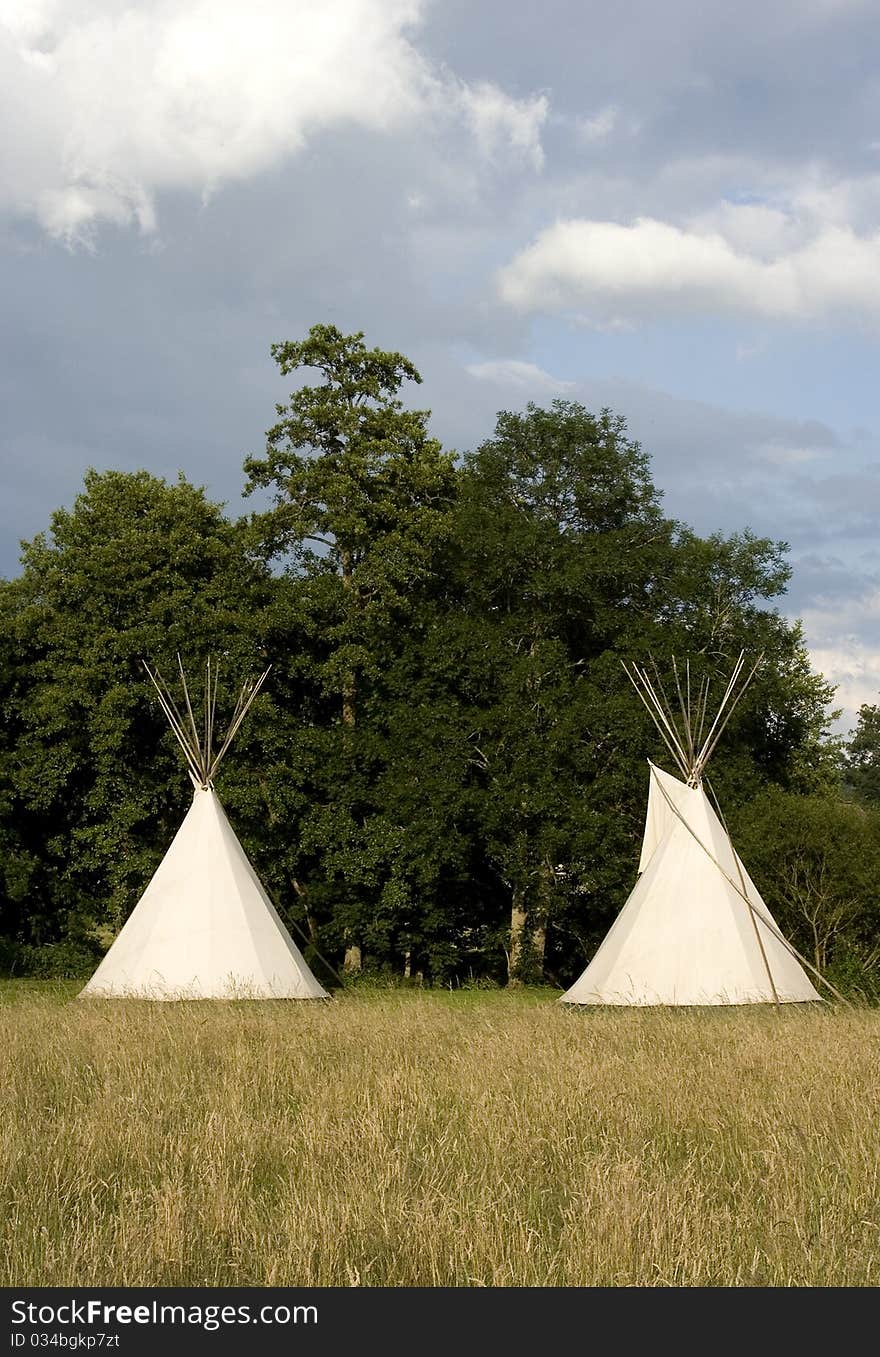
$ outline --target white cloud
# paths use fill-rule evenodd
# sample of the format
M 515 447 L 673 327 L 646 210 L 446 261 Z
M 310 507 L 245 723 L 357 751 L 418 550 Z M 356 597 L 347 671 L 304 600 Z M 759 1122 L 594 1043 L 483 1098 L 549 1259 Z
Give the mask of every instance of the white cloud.
M 842 712 L 832 728 L 832 733 L 850 735 L 856 726 L 861 705 L 876 705 L 880 698 L 880 651 L 867 649 L 854 638 L 848 647 L 830 650 L 808 648 L 812 664 L 836 688 L 831 705 Z
M 859 235 L 847 225 L 796 223 L 790 233 L 797 238 L 786 248 L 787 220 L 773 209 L 728 205 L 712 220 L 679 226 L 645 216 L 630 225 L 582 219 L 561 220 L 545 230 L 499 273 L 499 291 L 504 301 L 522 311 L 587 311 L 601 319 L 651 314 L 661 310 L 716 313 L 725 311 L 771 318 L 806 319 L 837 312 L 875 319 L 880 315 L 880 233 Z
M 842 709 L 842 715 L 836 727 L 840 733 L 851 730 L 856 723 L 860 706 L 864 704 L 874 705 L 880 702 L 880 648 L 865 643 L 855 635 L 837 637 L 831 644 L 817 645 L 810 644 L 811 621 L 804 618 L 807 646 L 813 666 L 836 688 L 832 706 Z
M 483 81 L 472 87 L 462 86 L 460 97 L 465 114 L 485 155 L 492 158 L 500 147 L 509 146 L 537 171 L 543 167 L 544 155 L 540 139 L 540 130 L 547 117 L 549 106 L 547 98 L 542 95 L 521 101 L 513 99 L 496 86 Z
M 506 359 L 490 361 L 470 365 L 465 369 L 475 379 L 521 390 L 529 390 L 535 393 L 560 393 L 573 389 L 576 384 L 556 377 L 532 363 L 516 360 Z
M 833 705 L 844 710 L 837 727 L 842 731 L 855 726 L 859 706 L 880 703 L 880 589 L 875 582 L 860 586 L 853 575 L 848 582 L 843 571 L 839 571 L 840 579 L 835 580 L 835 572 L 832 567 L 828 582 L 837 586 L 823 592 L 821 573 L 814 579 L 811 598 L 799 611 L 810 656 L 815 667 L 837 688 Z
M 748 202 L 740 203 L 724 201 L 693 218 L 687 223 L 690 231 L 702 236 L 719 235 L 734 250 L 768 262 L 804 243 L 809 237 L 803 218 L 766 202 Z
M 607 105 L 591 118 L 583 118 L 578 121 L 578 131 L 582 139 L 589 143 L 601 141 L 607 138 L 613 131 L 617 123 L 619 110 L 615 105 Z
M 81 241 L 96 222 L 135 223 L 149 231 L 155 224 L 154 195 L 176 187 L 208 193 L 224 182 L 250 177 L 285 160 L 321 129 L 354 125 L 381 133 L 407 127 L 415 121 L 466 126 L 484 155 L 512 154 L 539 169 L 541 162 L 540 130 L 547 111 L 546 98 L 516 100 L 488 82 L 473 87 L 430 65 L 411 38 L 423 12 L 422 0 L 265 0 L 141 0 L 0 0 L 0 112 L 6 131 L 0 156 L 0 208 L 36 216 L 52 235 Z

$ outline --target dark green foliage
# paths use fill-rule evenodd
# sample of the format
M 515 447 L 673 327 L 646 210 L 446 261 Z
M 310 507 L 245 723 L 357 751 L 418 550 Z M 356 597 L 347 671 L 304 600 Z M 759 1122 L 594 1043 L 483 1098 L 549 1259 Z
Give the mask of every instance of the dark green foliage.
M 2 889 L 3 935 L 24 944 L 45 945 L 63 937 L 80 938 L 120 926 L 175 832 L 188 799 L 176 746 L 140 667 L 143 656 L 159 662 L 170 677 L 178 651 L 193 672 L 211 651 L 233 670 L 262 663 L 254 622 L 269 588 L 266 571 L 246 561 L 243 531 L 183 478 L 173 487 L 144 473 L 89 472 L 73 510 L 54 513 L 50 532 L 23 546 L 21 576 L 0 586 L 0 643 L 3 649 L 3 834 Z
M 270 489 L 273 507 L 235 524 L 184 479 L 172 487 L 146 474 L 90 473 L 74 508 L 53 515 L 50 533 L 25 546 L 20 577 L 0 585 L 0 936 L 16 965 L 87 966 L 97 936 L 105 942 L 131 909 L 179 824 L 189 796 L 182 760 L 138 664 L 146 655 L 170 674 L 180 651 L 196 692 L 205 656 L 218 657 L 230 684 L 271 664 L 272 673 L 219 776 L 218 788 L 246 850 L 316 972 L 326 982 L 355 948 L 369 972 L 456 984 L 540 978 L 566 983 L 583 967 L 634 883 L 647 786 L 646 756 L 668 766 L 666 751 L 624 676 L 620 660 L 656 661 L 666 679 L 671 655 L 690 658 L 695 685 L 707 673 L 717 702 L 741 648 L 766 660 L 729 726 L 710 771 L 725 810 L 734 813 L 773 794 L 805 806 L 835 790 L 840 755 L 826 733 L 831 689 L 810 667 L 800 632 L 770 607 L 789 577 L 785 545 L 744 533 L 703 539 L 664 515 L 645 454 L 617 416 L 564 401 L 500 415 L 493 435 L 458 465 L 429 435 L 427 412 L 406 409 L 399 393 L 420 375 L 403 355 L 367 348 L 361 336 L 318 325 L 300 342 L 273 346 L 282 374 L 318 373 L 279 407 L 262 456 L 247 459 L 247 489 Z M 854 966 L 877 926 L 866 899 L 858 925 L 836 934 L 829 964 Z M 873 765 L 873 727 L 866 715 L 850 752 L 850 781 Z
M 695 685 L 708 674 L 717 704 L 740 649 L 768 655 L 759 677 L 732 723 L 716 764 L 721 785 L 736 800 L 775 780 L 789 786 L 819 775 L 830 689 L 809 667 L 799 631 L 766 606 L 788 579 L 783 546 L 747 534 L 703 539 L 662 515 L 643 450 L 627 438 L 624 421 L 604 410 L 597 418 L 573 402 L 555 401 L 550 409 L 499 414 L 495 436 L 465 460 L 461 477 L 453 575 L 462 624 L 471 634 L 459 665 L 474 675 L 470 736 L 481 792 L 477 802 L 485 855 L 502 890 L 495 912 L 510 926 L 511 910 L 525 914 L 522 956 L 510 957 L 513 968 L 534 979 L 545 948 L 549 974 L 571 980 L 598 944 L 634 882 L 647 782 L 646 755 L 666 762 L 666 750 L 623 675 L 620 660 L 656 658 L 664 682 L 671 679 L 670 657 L 691 657 Z
M 323 382 L 294 391 L 288 405 L 277 406 L 278 423 L 268 431 L 265 456 L 246 459 L 247 492 L 261 486 L 274 492 L 274 509 L 255 518 L 254 527 L 264 555 L 287 558 L 294 570 L 311 578 L 313 604 L 332 624 L 330 654 L 325 662 L 330 689 L 370 660 L 364 653 L 372 626 L 393 622 L 397 608 L 408 609 L 411 590 L 432 573 L 435 545 L 443 537 L 454 477 L 452 460 L 427 433 L 427 412 L 406 410 L 397 395 L 404 381 L 421 382 L 421 376 L 403 355 L 365 348 L 362 335 L 344 336 L 332 326 L 314 326 L 305 342 L 273 344 L 273 355 L 284 376 L 304 367 L 320 371 Z
M 859 990 L 870 997 L 880 997 L 880 904 L 876 884 L 880 876 L 880 813 L 830 795 L 800 795 L 772 786 L 729 816 L 740 855 L 784 933 L 818 969 L 849 989 Z
M 42 979 L 64 979 L 85 981 L 98 965 L 104 950 L 96 938 L 76 935 L 58 941 L 36 945 L 0 937 L 0 975 L 7 977 L 23 976 Z
M 865 805 L 876 807 L 880 806 L 880 706 L 863 704 L 859 711 L 857 726 L 844 750 L 843 759 L 844 776 L 848 788 L 853 796 Z
M 314 326 L 304 342 L 273 345 L 273 354 L 283 375 L 305 367 L 319 372 L 322 382 L 301 387 L 277 411 L 280 420 L 268 433 L 265 457 L 247 460 L 248 488 L 270 487 L 275 508 L 254 518 L 251 530 L 262 554 L 286 563 L 289 614 L 308 641 L 307 710 L 290 709 L 283 736 L 291 753 L 303 744 L 294 727 L 311 720 L 307 751 L 295 769 L 279 749 L 280 764 L 305 790 L 301 806 L 286 808 L 285 821 L 298 843 L 297 879 L 300 899 L 311 928 L 338 956 L 345 945 L 360 947 L 379 965 L 399 964 L 412 945 L 423 861 L 413 855 L 414 836 L 395 799 L 383 795 L 383 772 L 394 759 L 395 732 L 386 715 L 402 696 L 394 685 L 396 655 L 422 625 L 420 616 L 435 588 L 437 550 L 447 537 L 455 477 L 452 459 L 427 432 L 427 413 L 405 409 L 398 395 L 403 383 L 422 379 L 404 356 L 365 347 L 362 334 L 344 336 L 332 326 Z
M 624 422 L 606 411 L 596 418 L 575 403 L 556 401 L 548 411 L 530 405 L 524 414 L 500 413 L 494 437 L 466 459 L 462 471 L 452 572 L 456 601 L 469 636 L 460 663 L 471 675 L 472 708 L 468 721 L 481 838 L 495 878 L 496 913 L 502 933 L 510 930 L 512 909 L 529 920 L 521 937 L 509 940 L 510 971 L 530 980 L 540 975 L 547 925 L 553 923 L 558 963 L 580 962 L 590 933 L 607 926 L 613 891 L 623 883 L 615 872 L 608 882 L 605 869 L 609 860 L 627 864 L 629 823 L 620 824 L 606 786 L 596 801 L 595 780 L 616 756 L 630 757 L 618 721 L 633 716 L 616 702 L 625 680 L 617 662 L 654 608 L 653 594 L 674 547 L 675 527 L 662 517 L 642 449 L 626 437 Z

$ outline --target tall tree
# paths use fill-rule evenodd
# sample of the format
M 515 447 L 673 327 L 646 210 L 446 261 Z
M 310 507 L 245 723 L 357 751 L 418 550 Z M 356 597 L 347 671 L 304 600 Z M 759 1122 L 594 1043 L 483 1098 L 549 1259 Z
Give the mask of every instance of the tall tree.
M 558 942 L 591 950 L 625 896 L 643 813 L 644 755 L 663 760 L 664 751 L 624 678 L 620 659 L 689 655 L 722 686 L 740 648 L 767 653 L 762 675 L 731 726 L 717 772 L 736 768 L 739 785 L 754 791 L 769 780 L 793 782 L 815 764 L 827 721 L 828 685 L 811 671 L 799 632 L 766 604 L 783 590 L 788 574 L 784 545 L 744 534 L 703 538 L 663 516 L 644 451 L 626 435 L 625 422 L 606 410 L 595 416 L 576 403 L 559 400 L 545 411 L 531 404 L 523 414 L 500 413 L 495 435 L 466 460 L 457 514 L 463 609 L 473 629 L 473 651 L 488 672 L 472 718 L 474 755 L 483 777 L 482 828 L 487 853 L 509 895 L 508 955 L 510 976 L 541 974 L 551 917 Z
M 177 651 L 196 669 L 209 651 L 222 656 L 230 669 L 262 666 L 257 620 L 272 584 L 266 569 L 247 560 L 245 525 L 229 523 L 219 506 L 182 478 L 172 486 L 148 474 L 90 471 L 72 508 L 53 513 L 50 531 L 23 545 L 21 575 L 0 585 L 0 676 L 4 716 L 5 818 L 16 830 L 4 863 L 3 933 L 24 942 L 50 941 L 65 932 L 85 932 L 97 925 L 119 926 L 175 830 L 187 791 L 173 739 L 164 730 L 140 665 L 143 656 L 173 667 Z
M 320 371 L 324 382 L 295 390 L 287 405 L 277 405 L 278 422 L 268 431 L 265 456 L 246 459 L 246 494 L 261 486 L 273 490 L 274 508 L 255 517 L 263 552 L 268 558 L 286 556 L 292 569 L 337 587 L 322 591 L 322 605 L 336 616 L 331 649 L 325 664 L 328 687 L 338 687 L 342 723 L 355 725 L 359 674 L 370 667 L 369 640 L 373 620 L 385 625 L 407 602 L 409 591 L 431 571 L 433 553 L 444 528 L 453 482 L 453 460 L 427 432 L 428 412 L 406 410 L 397 395 L 405 380 L 421 383 L 420 373 L 402 354 L 366 348 L 362 333 L 346 336 L 333 326 L 315 325 L 304 341 L 273 344 L 272 354 L 285 377 L 304 367 Z
M 337 702 L 338 728 L 324 760 L 329 783 L 301 830 L 334 881 L 337 919 L 345 919 L 346 967 L 359 969 L 364 931 L 373 924 L 362 908 L 365 864 L 375 860 L 373 871 L 383 875 L 395 853 L 391 845 L 399 833 L 369 822 L 376 812 L 372 792 L 376 771 L 376 744 L 369 730 L 360 731 L 362 714 L 381 681 L 399 633 L 406 628 L 432 578 L 436 553 L 446 534 L 455 478 L 453 459 L 428 432 L 428 412 L 405 409 L 399 393 L 404 383 L 422 381 L 416 367 L 402 354 L 366 347 L 362 333 L 345 335 L 331 325 L 314 325 L 303 341 L 273 344 L 272 353 L 283 375 L 314 368 L 323 380 L 294 390 L 288 403 L 277 405 L 278 420 L 268 432 L 265 456 L 246 459 L 246 493 L 265 487 L 273 493 L 273 508 L 253 517 L 259 548 L 267 559 L 280 559 L 297 582 L 303 621 L 315 643 L 313 656 L 319 690 Z
M 606 661 L 653 605 L 653 591 L 673 544 L 674 526 L 663 517 L 643 449 L 626 435 L 625 421 L 604 410 L 596 417 L 577 403 L 557 400 L 546 410 L 530 404 L 524 413 L 501 412 L 493 436 L 465 460 L 459 505 L 457 550 L 462 564 L 463 606 L 474 626 L 474 653 L 491 652 L 485 698 L 474 718 L 473 748 L 485 782 L 484 827 L 488 854 L 509 893 L 508 969 L 512 978 L 541 974 L 549 910 L 559 887 L 587 889 L 601 825 L 585 806 L 584 793 L 607 756 L 596 739 L 596 677 L 611 668 L 613 689 L 620 677 Z

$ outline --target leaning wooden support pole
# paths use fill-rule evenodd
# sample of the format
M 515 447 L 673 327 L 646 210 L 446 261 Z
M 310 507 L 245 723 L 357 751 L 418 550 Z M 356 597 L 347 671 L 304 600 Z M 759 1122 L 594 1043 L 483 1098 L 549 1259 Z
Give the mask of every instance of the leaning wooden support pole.
M 254 681 L 247 682 L 242 688 L 234 716 L 220 749 L 213 762 L 209 771 L 211 778 L 215 774 L 218 767 L 229 747 L 251 706 L 261 689 L 271 670 L 271 665 Z
M 735 696 L 731 698 L 723 718 L 712 740 L 707 739 L 706 743 L 700 755 L 699 764 L 699 775 L 702 776 L 702 771 L 706 765 L 742 697 L 750 685 L 764 659 L 764 652 L 761 652 L 755 661 L 750 671 Z
M 713 800 L 718 817 L 728 841 L 735 862 L 740 883 L 741 893 L 746 900 L 748 896 L 742 865 L 733 843 L 725 817 L 710 782 L 706 778 L 706 784 Z M 757 922 L 754 911 L 750 911 L 749 916 L 776 1006 L 780 1006 L 781 1002 Z
M 204 757 L 204 753 L 202 749 L 198 730 L 191 705 L 187 683 L 181 657 L 178 652 L 177 658 L 181 681 L 188 715 L 193 738 L 193 747 L 198 753 L 199 761 L 203 780 L 206 784 L 208 780 Z
M 203 781 L 198 753 L 192 749 L 183 721 L 171 697 L 163 689 L 163 683 L 158 670 L 154 672 L 144 659 L 142 663 L 156 690 L 162 708 L 185 757 L 188 769 L 198 785 L 202 785 Z
M 671 757 L 685 779 L 689 776 L 688 764 L 677 733 L 667 722 L 647 676 L 637 665 L 633 664 L 631 669 L 621 660 L 621 665 L 662 738 Z
M 675 713 L 672 703 L 666 696 L 656 659 L 651 654 L 650 661 L 653 677 L 645 666 L 621 661 L 625 672 L 651 717 L 669 752 L 687 784 L 692 787 L 699 786 L 706 766 L 723 732 L 763 661 L 763 651 L 757 658 L 743 679 L 746 664 L 745 651 L 740 651 L 717 709 L 705 735 L 709 687 L 708 676 L 701 680 L 696 702 L 692 695 L 690 660 L 686 661 L 684 684 L 676 660 L 672 656 L 672 669 L 679 714 Z
M 213 754 L 215 716 L 219 679 L 219 665 L 212 668 L 210 660 L 206 664 L 204 703 L 203 730 L 200 734 L 193 710 L 181 657 L 177 655 L 184 696 L 186 715 L 181 712 L 158 668 L 153 669 L 145 659 L 142 664 L 156 691 L 161 705 L 177 741 L 183 752 L 190 772 L 198 787 L 210 787 L 219 765 L 271 670 L 271 665 L 255 680 L 246 680 L 240 689 L 231 721 L 217 753 Z

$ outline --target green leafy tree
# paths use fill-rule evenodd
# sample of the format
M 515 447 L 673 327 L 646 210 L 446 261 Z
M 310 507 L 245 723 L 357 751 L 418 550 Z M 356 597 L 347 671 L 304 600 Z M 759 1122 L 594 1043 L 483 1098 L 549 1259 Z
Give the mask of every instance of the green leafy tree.
M 212 652 L 229 671 L 264 666 L 257 620 L 272 585 L 266 570 L 247 559 L 245 526 L 230 523 L 204 493 L 181 478 L 174 486 L 147 474 L 90 471 L 73 507 L 53 513 L 50 531 L 23 545 L 21 575 L 0 585 L 0 635 L 4 734 L 2 747 L 4 823 L 15 825 L 14 842 L 6 842 L 3 869 L 3 935 L 25 944 L 49 943 L 67 934 L 83 936 L 97 925 L 117 927 L 136 900 L 177 827 L 188 793 L 178 754 L 140 665 L 145 656 L 172 668 L 179 652 L 193 674 Z
M 455 477 L 453 460 L 428 433 L 427 412 L 406 409 L 398 394 L 406 381 L 422 381 L 414 365 L 401 354 L 366 347 L 362 334 L 344 335 L 333 326 L 316 325 L 303 341 L 274 344 L 271 352 L 284 376 L 311 368 L 322 376 L 318 385 L 302 385 L 277 409 L 278 421 L 268 432 L 265 456 L 246 459 L 247 493 L 261 487 L 273 493 L 273 508 L 254 517 L 254 534 L 264 557 L 282 561 L 294 580 L 300 621 L 312 643 L 311 656 L 316 704 L 330 702 L 311 811 L 298 825 L 303 845 L 313 855 L 313 900 L 331 909 L 334 926 L 344 939 L 348 969 L 359 969 L 364 943 L 387 955 L 388 930 L 378 920 L 393 915 L 410 890 L 400 872 L 404 827 L 386 818 L 373 793 L 383 759 L 382 738 L 364 717 L 383 704 L 388 663 L 433 583 L 436 552 L 447 534 Z
M 620 660 L 694 656 L 696 677 L 709 673 L 719 698 L 739 649 L 766 653 L 765 664 L 731 725 L 715 767 L 723 789 L 750 796 L 769 781 L 803 781 L 824 747 L 830 689 L 810 668 L 799 631 L 766 604 L 783 590 L 789 574 L 784 545 L 744 534 L 703 538 L 663 516 L 644 450 L 626 436 L 625 421 L 605 410 L 595 417 L 576 403 L 558 400 L 549 409 L 499 414 L 495 435 L 465 461 L 457 515 L 462 609 L 472 629 L 472 652 L 483 674 L 471 719 L 475 763 L 482 779 L 481 828 L 486 851 L 507 896 L 506 947 L 511 977 L 541 975 L 552 922 L 551 971 L 589 955 L 630 888 L 643 820 L 646 754 L 664 763 L 666 751 L 623 676 Z
M 830 795 L 803 795 L 772 786 L 730 816 L 737 849 L 783 931 L 819 971 L 872 994 L 880 993 L 880 912 L 876 887 L 880 866 L 880 813 Z
M 318 370 L 324 379 L 318 386 L 303 386 L 292 394 L 288 405 L 277 405 L 278 421 L 268 432 L 265 456 L 246 459 L 247 493 L 264 486 L 274 493 L 274 507 L 254 520 L 263 552 L 268 558 L 282 556 L 314 582 L 315 605 L 333 621 L 323 668 L 326 688 L 339 692 L 342 722 L 355 725 L 359 674 L 376 670 L 369 647 L 373 628 L 392 625 L 398 612 L 407 610 L 411 591 L 431 573 L 434 553 L 444 533 L 454 477 L 452 459 L 427 432 L 427 412 L 406 410 L 397 395 L 404 381 L 422 382 L 417 369 L 401 354 L 366 348 L 361 333 L 345 337 L 334 326 L 316 325 L 304 341 L 274 344 L 271 352 L 285 377 L 304 367 Z
M 831 709 L 834 687 L 812 668 L 800 624 L 792 623 L 769 604 L 784 593 L 791 573 L 787 543 L 756 537 L 751 531 L 702 538 L 681 527 L 671 575 L 659 590 L 656 624 L 646 632 L 639 652 L 644 658 L 653 646 L 661 656 L 691 657 L 696 679 L 708 678 L 711 683 L 710 706 L 719 702 L 738 654 L 744 649 L 750 660 L 765 657 L 713 760 L 713 774 L 727 793 L 741 800 L 771 782 L 802 792 L 833 792 L 839 783 L 839 750 L 829 731 L 839 712 Z
M 842 760 L 844 777 L 847 785 L 856 799 L 870 806 L 880 806 L 880 706 L 864 703 L 859 710 L 856 728 L 845 747 Z
M 612 694 L 621 686 L 616 656 L 653 605 L 654 589 L 674 542 L 674 526 L 663 517 L 642 448 L 626 436 L 624 421 L 605 410 L 595 417 L 577 403 L 558 400 L 547 411 L 530 404 L 524 413 L 499 413 L 495 435 L 465 459 L 457 518 L 462 608 L 472 627 L 473 655 L 484 674 L 471 720 L 473 759 L 483 783 L 482 826 L 486 851 L 509 902 L 505 944 L 510 978 L 532 978 L 542 973 L 548 917 L 561 892 L 591 894 L 597 886 L 596 861 L 614 848 L 616 828 L 591 808 L 589 789 L 607 762 L 608 746 L 607 701 L 597 690 L 611 678 Z
M 176 748 L 139 668 L 142 655 L 172 666 L 178 650 L 192 673 L 213 652 L 231 677 L 273 664 L 272 676 L 221 775 L 221 791 L 253 861 L 317 970 L 319 954 L 433 979 L 573 977 L 601 938 L 632 885 L 644 812 L 647 755 L 665 763 L 665 749 L 623 675 L 620 660 L 691 656 L 695 680 L 708 673 L 718 697 L 740 648 L 766 659 L 732 720 L 710 770 L 723 804 L 731 813 L 769 788 L 824 796 L 836 786 L 837 756 L 827 731 L 831 689 L 810 665 L 801 634 L 772 607 L 789 578 L 785 545 L 744 533 L 703 538 L 663 515 L 646 456 L 618 416 L 564 401 L 499 415 L 495 434 L 457 466 L 429 434 L 427 413 L 405 409 L 399 392 L 420 375 L 403 355 L 366 348 L 363 337 L 316 325 L 305 339 L 272 350 L 284 375 L 316 370 L 319 382 L 297 386 L 268 435 L 265 455 L 247 461 L 248 489 L 270 491 L 272 506 L 234 524 L 187 481 L 170 486 L 146 474 L 90 473 L 74 508 L 54 515 L 50 533 L 25 546 L 20 577 L 0 584 L 0 872 L 1 934 L 19 945 L 86 936 L 122 921 L 175 831 L 188 794 Z

